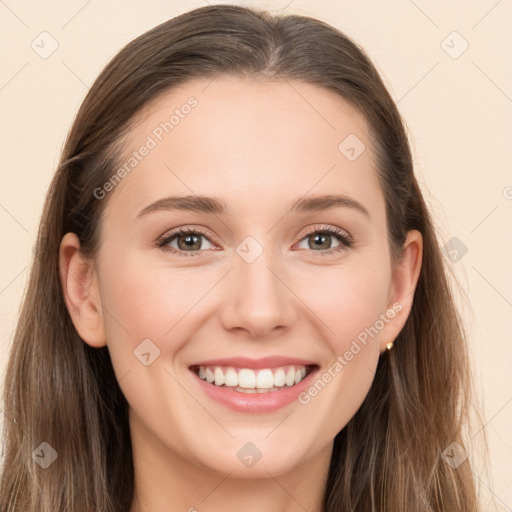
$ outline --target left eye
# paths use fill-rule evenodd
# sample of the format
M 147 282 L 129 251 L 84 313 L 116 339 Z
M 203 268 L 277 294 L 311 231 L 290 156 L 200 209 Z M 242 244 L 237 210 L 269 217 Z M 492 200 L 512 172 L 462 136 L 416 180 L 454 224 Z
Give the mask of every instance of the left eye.
M 331 249 L 337 251 L 344 249 L 346 247 L 350 247 L 351 241 L 349 237 L 343 233 L 331 228 L 326 229 L 316 230 L 306 235 L 302 240 L 306 240 L 306 244 L 310 247 L 306 247 L 306 250 L 310 248 L 312 243 L 317 249 L 322 249 L 326 252 L 330 253 Z M 335 238 L 340 242 L 337 246 L 333 247 L 330 239 Z
M 195 256 L 203 249 L 212 249 L 212 245 L 208 236 L 204 233 L 197 229 L 185 228 L 166 236 L 157 243 L 158 247 L 165 251 L 169 251 L 181 256 Z M 320 251 L 313 249 L 313 252 L 318 252 L 323 255 L 341 251 L 352 246 L 353 240 L 349 234 L 336 228 L 329 227 L 327 228 L 318 228 L 310 232 L 303 237 L 300 242 L 305 241 L 310 246 L 305 249 L 311 249 L 311 246 L 320 249 Z M 330 239 L 335 238 L 340 242 L 337 246 L 332 247 Z M 202 239 L 207 239 L 210 247 L 203 247 Z

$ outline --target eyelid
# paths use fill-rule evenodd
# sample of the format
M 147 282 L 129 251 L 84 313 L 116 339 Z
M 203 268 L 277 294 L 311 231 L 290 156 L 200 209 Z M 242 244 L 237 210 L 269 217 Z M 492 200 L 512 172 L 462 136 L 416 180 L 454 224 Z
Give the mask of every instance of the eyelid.
M 352 243 L 354 239 L 350 233 L 346 230 L 337 226 L 326 224 L 315 224 L 313 225 L 307 226 L 304 230 L 299 233 L 303 233 L 302 234 L 299 240 L 300 242 L 304 237 L 313 233 L 320 232 L 327 232 L 330 234 L 343 235 L 346 239 Z

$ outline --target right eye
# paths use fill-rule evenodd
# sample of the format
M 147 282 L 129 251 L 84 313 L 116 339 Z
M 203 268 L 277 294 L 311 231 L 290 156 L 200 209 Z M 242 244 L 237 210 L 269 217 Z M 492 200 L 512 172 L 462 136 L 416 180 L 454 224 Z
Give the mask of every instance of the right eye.
M 168 251 L 178 255 L 180 257 L 184 257 L 197 256 L 193 253 L 201 252 L 202 247 L 201 238 L 209 239 L 207 235 L 197 228 L 183 228 L 166 235 L 159 240 L 157 244 L 163 251 Z M 176 242 L 177 246 L 169 245 Z

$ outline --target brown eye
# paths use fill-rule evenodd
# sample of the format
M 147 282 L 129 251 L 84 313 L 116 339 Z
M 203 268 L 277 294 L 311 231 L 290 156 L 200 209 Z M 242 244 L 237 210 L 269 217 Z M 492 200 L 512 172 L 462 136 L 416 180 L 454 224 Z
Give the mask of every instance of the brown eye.
M 177 241 L 178 248 L 182 250 L 186 250 L 201 249 L 201 245 L 202 245 L 201 241 L 202 235 L 186 234 L 180 234 L 175 237 Z
M 314 234 L 307 237 L 311 247 L 327 250 L 326 249 L 330 249 L 332 241 L 331 242 L 332 235 L 324 234 Z
M 206 239 L 211 246 L 208 236 L 197 229 L 186 228 L 167 235 L 156 244 L 163 250 L 172 252 L 180 256 L 197 256 L 193 253 L 199 253 L 203 250 L 209 249 L 209 247 L 205 248 L 202 239 Z
M 331 227 L 324 228 L 318 228 L 306 235 L 301 241 L 305 240 L 307 245 L 306 249 L 323 254 L 328 254 L 335 252 L 342 251 L 352 246 L 353 240 L 347 233 L 337 228 Z M 332 240 L 333 238 L 338 240 L 339 244 L 334 246 L 332 244 Z

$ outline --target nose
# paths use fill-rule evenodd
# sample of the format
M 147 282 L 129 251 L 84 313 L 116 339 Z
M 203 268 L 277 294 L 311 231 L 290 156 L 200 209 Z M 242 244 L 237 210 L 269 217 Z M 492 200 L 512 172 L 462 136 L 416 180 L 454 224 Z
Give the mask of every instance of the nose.
M 296 298 L 287 281 L 286 273 L 271 255 L 271 251 L 265 251 L 254 261 L 249 263 L 242 258 L 235 254 L 234 263 L 234 269 L 229 273 L 221 319 L 224 327 L 229 330 L 236 331 L 245 331 L 256 339 L 268 337 L 292 325 L 297 317 L 295 302 Z

